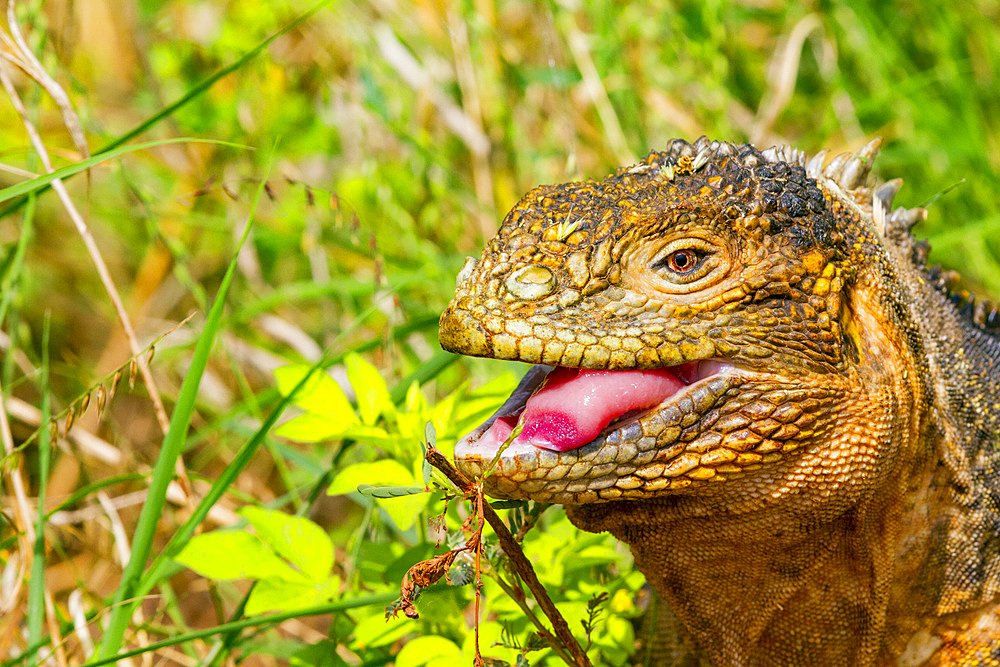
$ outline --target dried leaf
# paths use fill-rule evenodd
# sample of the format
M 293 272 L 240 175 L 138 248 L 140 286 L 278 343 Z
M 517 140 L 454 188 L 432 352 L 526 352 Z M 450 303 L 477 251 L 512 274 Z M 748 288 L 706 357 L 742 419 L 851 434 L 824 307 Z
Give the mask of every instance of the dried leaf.
M 440 580 L 447 572 L 457 555 L 464 551 L 474 551 L 478 546 L 482 531 L 475 531 L 462 547 L 417 563 L 408 570 L 401 583 L 401 596 L 398 606 L 392 609 L 387 609 L 387 618 L 390 613 L 394 616 L 401 610 L 408 618 L 417 619 L 419 615 L 413 603 L 420 589 L 426 588 Z

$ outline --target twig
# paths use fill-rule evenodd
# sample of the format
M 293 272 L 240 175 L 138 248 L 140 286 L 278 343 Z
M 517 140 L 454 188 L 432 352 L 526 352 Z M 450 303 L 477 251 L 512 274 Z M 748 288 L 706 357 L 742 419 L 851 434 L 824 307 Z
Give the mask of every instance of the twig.
M 538 579 L 530 562 L 526 557 L 503 521 L 488 503 L 482 502 L 482 514 L 493 529 L 514 571 L 526 584 L 552 625 L 554 633 L 570 654 L 578 667 L 591 667 L 591 662 L 571 632 L 567 623 L 549 597 L 547 592 Z M 431 465 L 440 471 L 467 496 L 475 496 L 477 492 L 476 485 L 455 468 L 441 452 L 432 446 L 428 446 L 425 458 Z
M 32 521 L 32 512 L 29 506 L 23 479 L 21 460 L 18 460 L 16 465 L 10 469 L 8 478 L 16 501 L 15 505 L 16 509 L 15 515 L 18 533 L 23 535 L 23 540 L 30 544 L 34 543 L 36 535 Z M 55 617 L 54 608 L 50 591 L 46 589 L 43 594 L 51 636 L 56 639 L 56 658 L 59 664 L 63 666 L 67 664 L 65 653 L 60 646 L 58 627 L 53 622 Z M 10 456 L 14 451 L 14 443 L 5 409 L 0 409 L 0 437 L 5 455 Z M 21 548 L 21 553 L 25 555 L 25 570 L 30 569 L 30 560 L 33 550 L 30 546 Z M 24 579 L 21 575 L 16 586 L 20 587 Z M 4 389 L 0 387 L 0 397 Z
M 115 310 L 127 341 L 148 392 L 161 432 L 166 433 L 169 427 L 169 419 L 147 361 L 141 354 L 142 350 L 129 317 L 98 246 L 91 233 L 87 224 L 73 202 L 61 179 L 54 179 L 51 184 L 81 237 Z M 0 57 L 0 80 L 19 116 L 33 146 L 47 173 L 54 171 L 48 152 L 36 128 L 29 118 L 26 109 L 9 76 L 5 59 Z M 191 484 L 182 460 L 178 459 L 175 472 L 188 500 L 189 509 L 193 510 L 194 504 L 191 495 Z M 62 89 L 49 77 L 38 81 L 57 100 L 58 94 L 52 91 Z M 13 13 L 9 10 L 8 17 L 12 31 L 16 32 Z M 22 58 L 28 58 L 30 54 L 21 54 Z M 72 135 L 72 127 L 68 126 Z
M 16 3 L 12 0 L 7 4 L 7 20 L 10 36 L 0 32 L 0 37 L 14 56 L 9 59 L 23 69 L 25 73 L 45 89 L 60 110 L 64 124 L 76 148 L 84 159 L 90 157 L 89 149 L 78 117 L 67 95 L 61 86 L 51 77 L 31 50 L 23 36 L 16 18 L 15 7 Z

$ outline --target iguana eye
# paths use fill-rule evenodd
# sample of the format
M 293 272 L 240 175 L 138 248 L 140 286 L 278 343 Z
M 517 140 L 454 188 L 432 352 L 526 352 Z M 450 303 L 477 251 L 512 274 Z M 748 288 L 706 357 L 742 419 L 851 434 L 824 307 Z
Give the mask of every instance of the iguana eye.
M 685 285 L 697 282 L 713 271 L 718 265 L 716 248 L 710 244 L 699 239 L 685 239 L 671 243 L 663 249 L 659 259 L 654 262 L 651 267 L 659 276 L 667 281 L 676 285 Z
M 683 249 L 670 253 L 661 263 L 669 270 L 681 276 L 687 276 L 697 269 L 703 259 L 704 254 L 694 249 Z
M 626 281 L 630 288 L 648 291 L 656 290 L 665 294 L 687 294 L 710 288 L 724 278 L 733 266 L 733 250 L 724 238 L 711 234 L 698 235 L 680 229 L 680 233 L 652 234 L 639 242 L 628 252 L 623 255 L 622 266 L 627 276 Z

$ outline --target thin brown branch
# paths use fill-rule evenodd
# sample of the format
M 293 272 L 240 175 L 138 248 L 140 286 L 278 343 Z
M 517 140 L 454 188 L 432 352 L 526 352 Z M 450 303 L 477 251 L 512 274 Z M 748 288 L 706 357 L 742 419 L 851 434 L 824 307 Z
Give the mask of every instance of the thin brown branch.
M 537 577 L 531 564 L 503 521 L 489 503 L 483 502 L 482 507 L 483 516 L 493 529 L 505 554 L 508 558 L 512 569 L 524 582 L 551 623 L 556 636 L 570 654 L 577 667 L 590 667 L 591 663 L 583 649 L 571 632 L 567 623 L 552 601 L 547 592 Z M 476 495 L 476 484 L 455 468 L 441 452 L 429 445 L 425 458 L 434 467 L 440 471 L 453 483 L 467 495 Z
M 24 571 L 30 570 L 34 551 L 32 546 L 36 538 L 35 527 L 33 521 L 34 515 L 29 504 L 22 474 L 22 462 L 19 458 L 16 465 L 10 468 L 7 478 L 15 498 L 15 518 L 17 530 L 23 537 L 19 538 L 22 542 L 21 552 L 24 557 Z M 6 409 L 0 409 L 0 437 L 6 457 L 14 454 L 14 444 Z M 59 638 L 54 607 L 50 591 L 46 588 L 43 593 L 43 599 L 46 610 L 47 625 L 53 638 Z M 65 653 L 57 642 L 56 659 L 60 667 L 65 667 L 67 663 Z M 23 575 L 17 579 L 17 586 L 20 587 L 24 579 Z M 0 387 L 0 396 L 4 388 Z
M 61 179 L 54 179 L 51 184 L 81 237 L 115 310 L 132 354 L 145 384 L 161 431 L 165 434 L 169 427 L 169 420 L 147 360 L 142 354 L 143 349 L 139 344 L 134 328 L 98 246 L 87 224 L 73 202 Z M 47 173 L 55 171 L 48 153 L 36 128 L 29 118 L 26 109 L 9 76 L 5 59 L 0 58 L 0 80 L 19 116 L 33 146 Z M 175 470 L 180 484 L 189 500 L 189 507 L 193 512 L 194 502 L 191 493 L 191 485 L 182 461 L 179 457 Z M 52 86 L 59 86 L 50 79 Z M 8 20 L 13 20 L 9 14 Z
M 23 36 L 16 18 L 14 0 L 9 0 L 7 7 L 7 21 L 9 30 L 19 58 L 11 60 L 24 69 L 24 71 L 46 91 L 60 110 L 63 118 L 63 122 L 76 148 L 84 159 L 90 157 L 90 153 L 81 124 L 73 106 L 63 88 L 51 77 L 31 50 Z

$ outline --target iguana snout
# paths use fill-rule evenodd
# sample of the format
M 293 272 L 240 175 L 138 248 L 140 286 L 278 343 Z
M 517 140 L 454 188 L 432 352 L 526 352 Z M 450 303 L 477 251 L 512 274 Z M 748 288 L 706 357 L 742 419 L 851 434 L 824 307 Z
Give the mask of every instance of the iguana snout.
M 736 471 L 738 466 L 758 466 L 763 459 L 758 455 L 707 457 L 704 471 L 699 458 L 686 451 L 685 426 L 694 426 L 693 417 L 711 408 L 730 387 L 737 370 L 730 364 L 713 360 L 687 363 L 673 368 L 632 371 L 593 371 L 536 365 L 530 370 L 507 402 L 480 428 L 466 436 L 455 448 L 459 466 L 472 475 L 481 474 L 510 440 L 497 463 L 499 470 L 486 481 L 490 494 L 506 497 L 577 503 L 649 496 L 669 488 L 682 488 L 697 479 L 706 480 L 722 474 L 716 469 L 719 465 L 734 464 L 724 470 Z
M 455 447 L 458 467 L 481 478 L 489 495 L 565 504 L 570 521 L 586 531 L 608 531 L 631 546 L 636 565 L 673 609 L 694 652 L 684 664 L 775 665 L 906 664 L 978 664 L 981 656 L 1000 656 L 1000 459 L 996 445 L 1000 436 L 1000 308 L 952 289 L 950 275 L 924 265 L 928 248 L 908 231 L 927 211 L 891 207 L 898 180 L 874 189 L 866 183 L 879 140 L 827 162 L 825 151 L 810 159 L 788 146 L 765 150 L 702 139 L 693 144 L 677 141 L 602 180 L 538 187 L 513 208 L 479 259 L 467 262 L 440 326 L 441 345 L 454 352 L 533 364 L 516 390 L 494 416 Z

